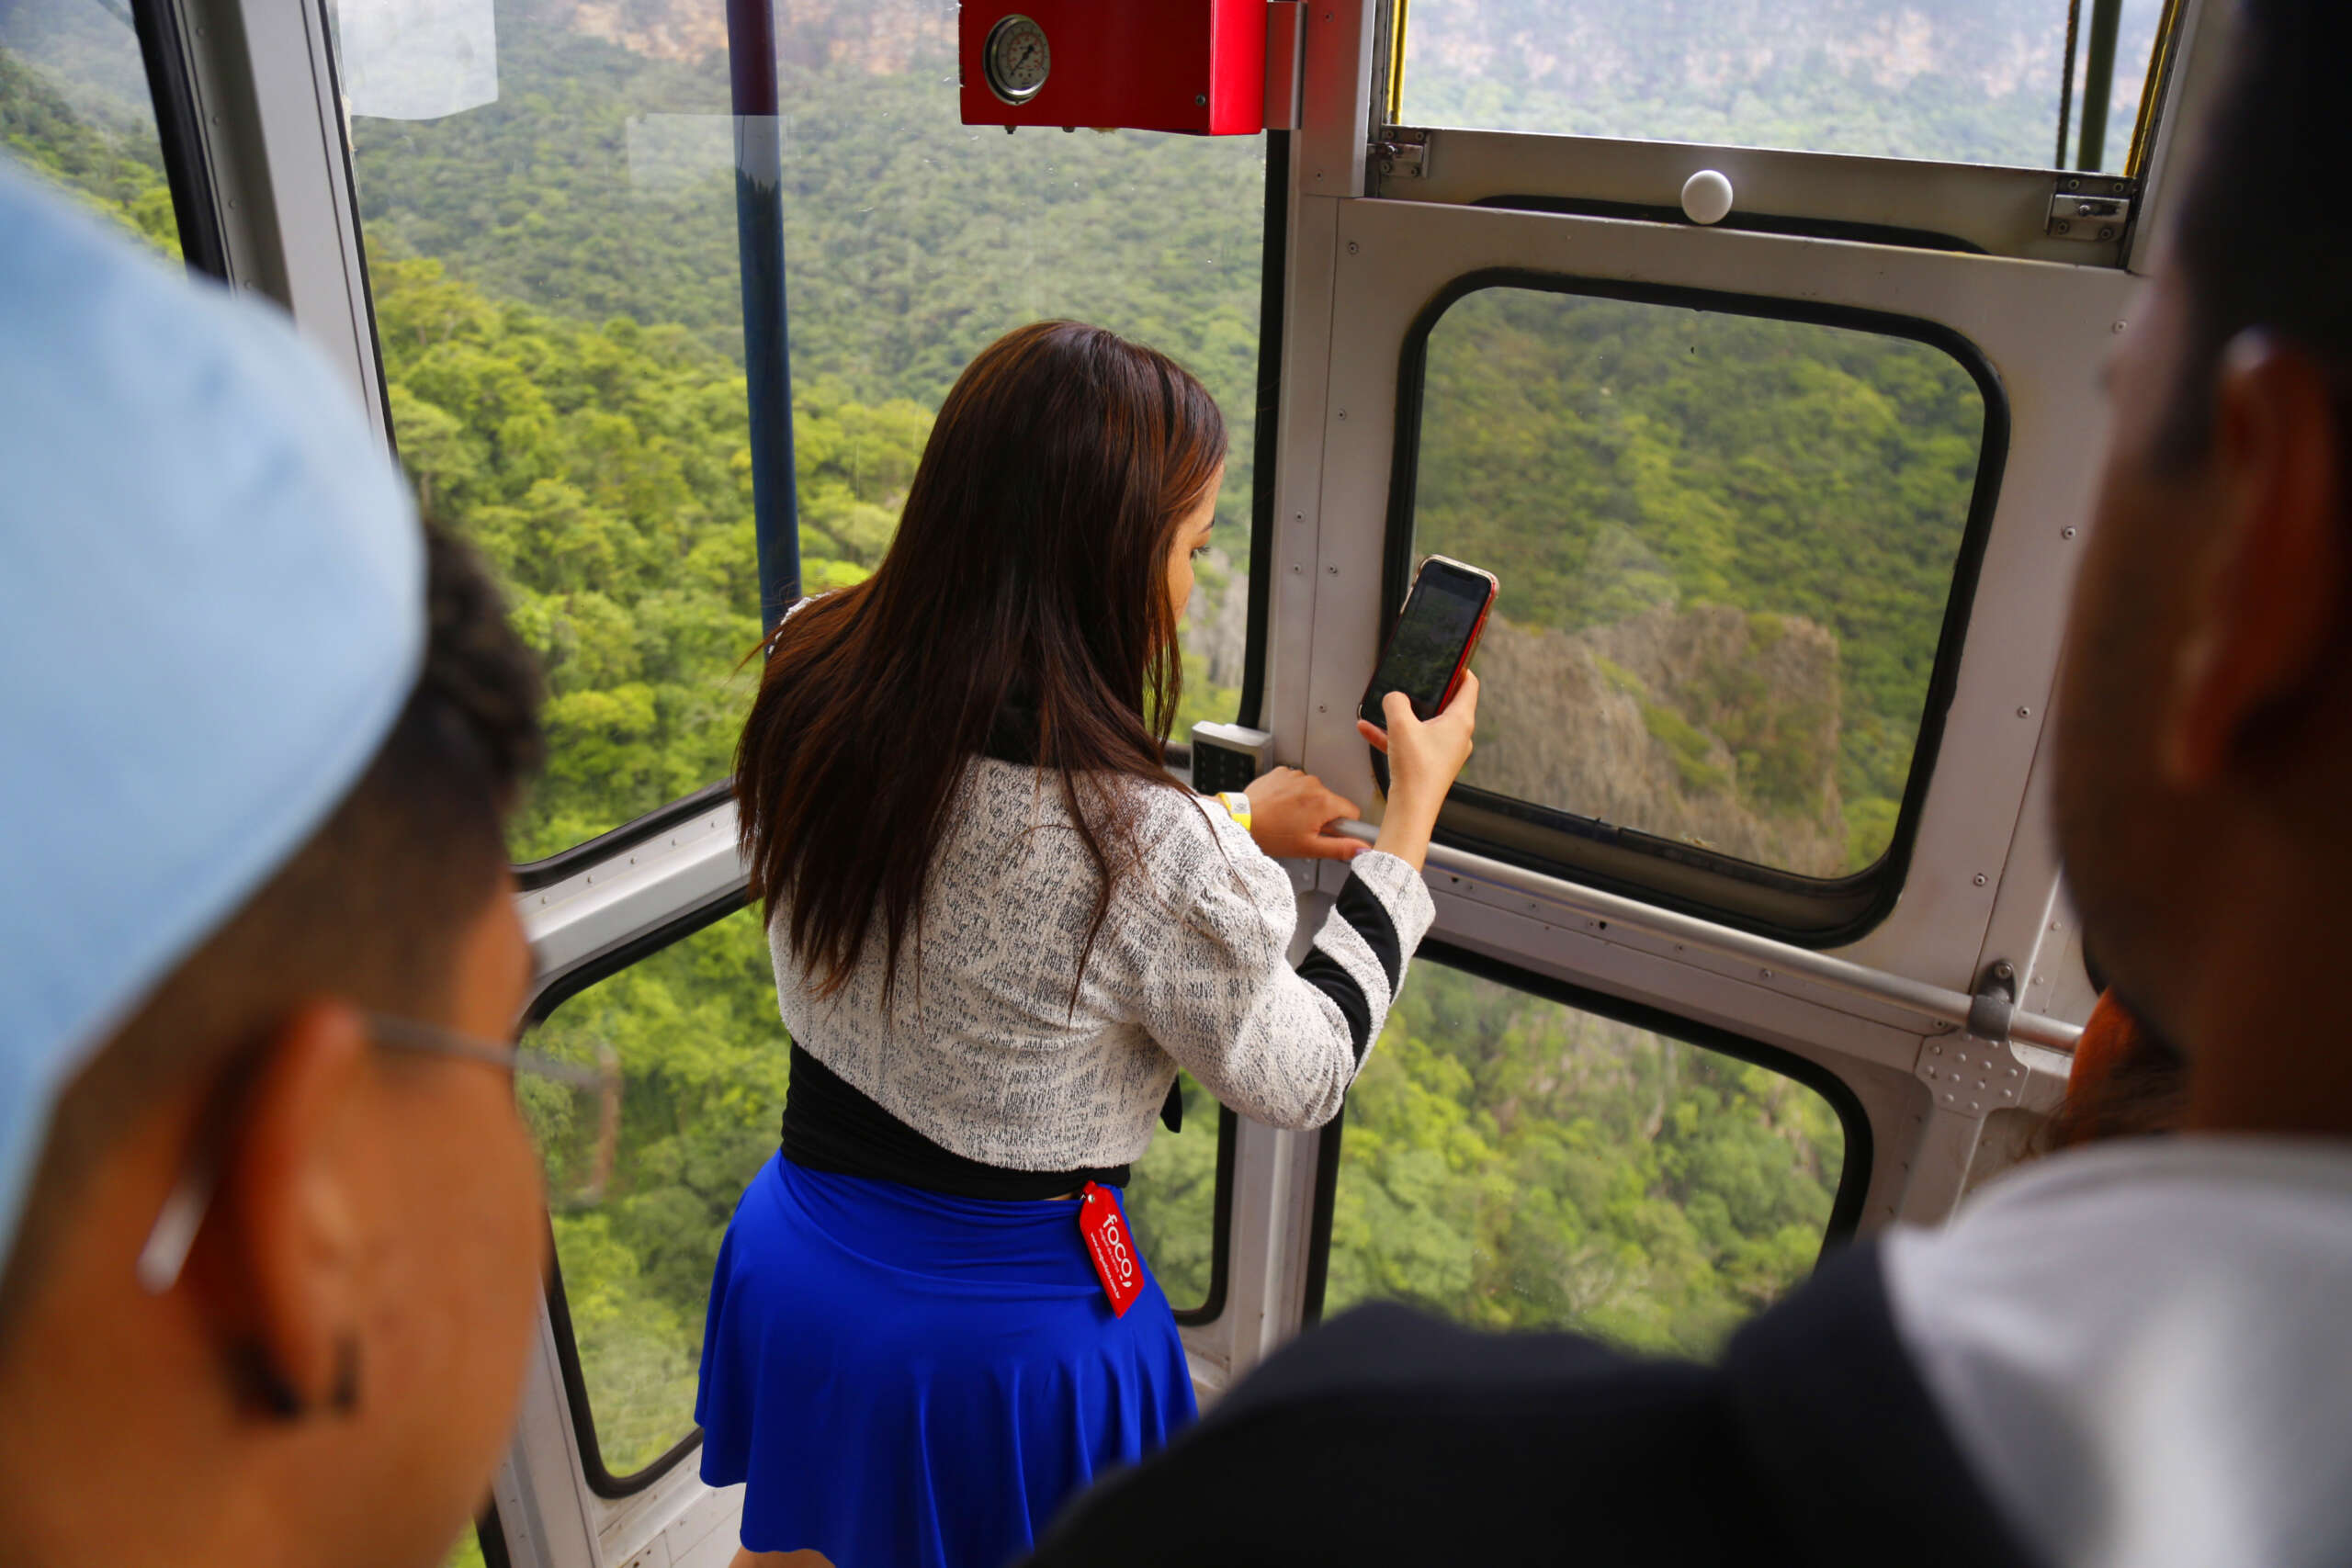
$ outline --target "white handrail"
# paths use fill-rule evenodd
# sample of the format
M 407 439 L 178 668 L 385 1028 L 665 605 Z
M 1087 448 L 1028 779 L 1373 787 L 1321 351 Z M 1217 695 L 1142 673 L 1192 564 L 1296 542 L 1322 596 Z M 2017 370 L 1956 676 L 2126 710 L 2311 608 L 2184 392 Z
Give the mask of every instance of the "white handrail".
M 1429 868 L 1529 895 L 1574 912 L 1757 966 L 1777 976 L 1785 976 L 1905 1009 L 1965 1029 L 1973 1001 L 1970 995 L 1754 934 L 1447 846 L 1432 845 L 1428 855 Z M 2009 1036 L 2013 1040 L 2070 1052 L 2082 1032 L 2079 1025 L 2018 1010 L 2010 1016 Z M 1350 821 L 1338 824 L 1338 830 L 1368 843 L 1377 831 L 1368 824 Z

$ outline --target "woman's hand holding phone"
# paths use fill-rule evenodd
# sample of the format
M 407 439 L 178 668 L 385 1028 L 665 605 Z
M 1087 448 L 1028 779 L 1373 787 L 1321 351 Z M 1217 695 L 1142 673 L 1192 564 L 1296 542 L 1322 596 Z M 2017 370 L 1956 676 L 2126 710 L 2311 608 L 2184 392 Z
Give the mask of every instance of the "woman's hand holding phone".
M 1317 777 L 1283 765 L 1254 779 L 1246 791 L 1250 804 L 1250 833 L 1260 847 L 1272 858 L 1327 858 L 1347 861 L 1366 848 L 1358 840 L 1328 831 L 1335 821 L 1360 818 L 1358 806 L 1328 788 Z
M 1357 728 L 1368 743 L 1387 756 L 1390 778 L 1385 813 L 1374 848 L 1399 856 L 1419 870 L 1423 865 L 1439 811 L 1448 791 L 1471 755 L 1479 688 L 1476 674 L 1464 670 L 1459 689 L 1443 711 L 1426 722 L 1413 716 L 1410 699 L 1402 692 L 1390 692 L 1382 704 L 1386 729 L 1359 718 Z

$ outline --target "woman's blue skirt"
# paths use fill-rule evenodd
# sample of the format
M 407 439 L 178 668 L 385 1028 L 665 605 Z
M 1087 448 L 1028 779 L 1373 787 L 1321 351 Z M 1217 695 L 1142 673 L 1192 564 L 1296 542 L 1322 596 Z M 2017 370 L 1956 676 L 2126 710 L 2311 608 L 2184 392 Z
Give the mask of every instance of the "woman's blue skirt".
M 1028 1551 L 1062 1506 L 1098 1474 L 1152 1452 L 1196 1415 L 1192 1383 L 1169 1303 L 1147 1266 L 1145 1290 L 1124 1316 L 1113 1316 L 1079 1231 L 1077 1202 L 974 1201 L 802 1168 L 776 1156 L 762 1169 L 741 1199 L 719 1254 L 707 1314 L 696 1416 L 705 1431 L 700 1472 L 711 1486 L 746 1483 L 741 1541 L 754 1552 L 816 1549 L 842 1568 L 997 1568 Z

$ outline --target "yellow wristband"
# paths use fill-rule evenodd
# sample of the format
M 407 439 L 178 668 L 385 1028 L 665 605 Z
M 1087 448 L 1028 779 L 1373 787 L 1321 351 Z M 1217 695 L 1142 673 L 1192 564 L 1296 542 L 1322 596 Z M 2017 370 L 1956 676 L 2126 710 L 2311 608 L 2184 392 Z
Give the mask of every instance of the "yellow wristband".
M 1245 794 L 1238 792 L 1222 792 L 1216 797 L 1238 826 L 1247 832 L 1252 824 L 1252 812 L 1250 801 Z

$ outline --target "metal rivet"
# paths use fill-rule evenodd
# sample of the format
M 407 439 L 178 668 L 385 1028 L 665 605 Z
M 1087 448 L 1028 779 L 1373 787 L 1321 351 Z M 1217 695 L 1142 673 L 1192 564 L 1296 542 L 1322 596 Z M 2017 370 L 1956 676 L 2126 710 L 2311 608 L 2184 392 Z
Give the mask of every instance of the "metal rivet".
M 1335 576 L 1339 574 L 1338 568 L 1334 565 L 1327 565 L 1327 574 Z
M 1205 107 L 1208 101 L 1206 94 L 1198 94 L 1195 97 L 1196 107 Z
M 1347 247 L 1348 253 L 1352 255 L 1358 254 L 1361 248 L 1357 242 L 1350 241 Z
M 1318 713 L 1328 713 L 1328 705 L 1318 705 Z
M 2017 716 L 2022 719 L 2030 717 L 2030 710 L 2029 706 L 2021 705 L 2017 709 Z
M 2076 527 L 2070 525 L 2062 529 L 2062 539 L 2073 540 L 2077 535 Z
M 1337 410 L 1337 418 L 1341 421 L 1345 421 L 1348 417 L 1347 411 L 1343 408 Z
M 1773 972 L 1769 968 L 1759 969 L 1759 977 L 1764 980 L 1769 981 L 1773 978 Z
M 1978 887 L 1983 887 L 1987 885 L 1988 879 L 1984 874 L 1979 873 L 1974 875 L 1973 879 L 1973 885 Z
M 2007 961 L 2000 961 L 1995 964 L 1993 972 L 1998 977 L 2005 979 L 2013 978 L 2015 973 L 2013 965 Z
M 2127 324 L 2125 321 L 2120 320 L 2112 323 L 2111 332 L 2119 334 L 2124 332 Z

